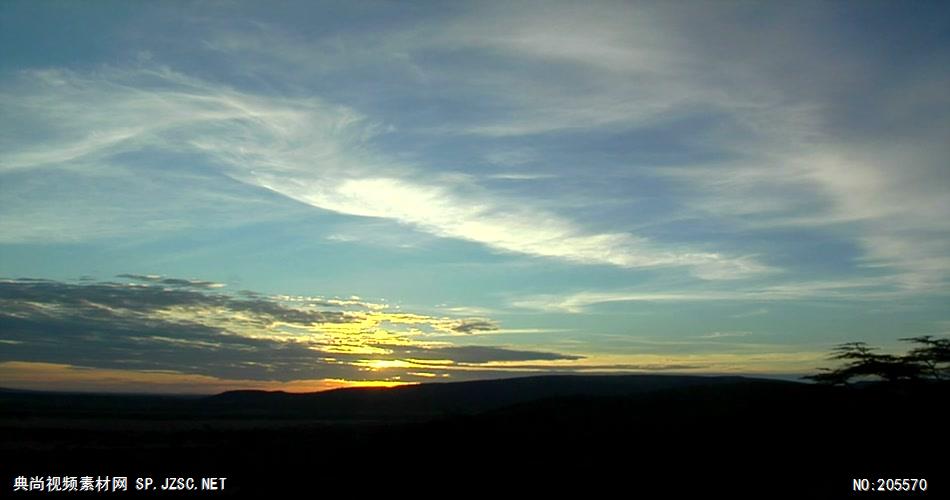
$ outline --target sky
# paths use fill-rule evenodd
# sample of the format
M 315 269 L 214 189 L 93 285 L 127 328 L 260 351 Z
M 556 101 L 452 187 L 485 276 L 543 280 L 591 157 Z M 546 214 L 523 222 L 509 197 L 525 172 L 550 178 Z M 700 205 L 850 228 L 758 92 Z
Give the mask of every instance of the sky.
M 245 388 L 308 391 L 347 386 L 469 380 L 549 373 L 699 373 L 797 377 L 828 365 L 828 350 L 841 342 L 864 341 L 887 350 L 902 349 L 901 337 L 950 334 L 950 6 L 943 2 L 458 2 L 0 1 L 0 386 L 89 391 L 208 393 Z

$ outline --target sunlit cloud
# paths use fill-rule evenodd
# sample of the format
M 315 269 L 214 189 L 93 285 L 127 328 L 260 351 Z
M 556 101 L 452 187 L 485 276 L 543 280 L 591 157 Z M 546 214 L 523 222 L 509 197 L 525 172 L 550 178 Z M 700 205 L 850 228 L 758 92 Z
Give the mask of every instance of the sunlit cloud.
M 131 283 L 101 282 L 66 283 L 48 280 L 0 280 L 0 295 L 3 350 L 2 361 L 64 364 L 94 368 L 173 373 L 226 379 L 288 381 L 333 379 L 354 382 L 397 380 L 407 381 L 398 373 L 382 379 L 375 374 L 381 370 L 427 366 L 475 365 L 502 360 L 582 360 L 582 356 L 491 346 L 468 346 L 451 343 L 449 333 L 460 339 L 473 332 L 497 330 L 497 323 L 489 319 L 436 317 L 405 312 L 390 312 L 354 297 L 344 300 L 296 296 L 269 297 L 258 294 L 233 295 L 204 286 L 205 281 L 128 274 Z M 438 334 L 439 341 L 426 340 L 431 334 Z
M 117 155 L 140 151 L 197 155 L 236 181 L 268 190 L 315 207 L 348 215 L 392 220 L 436 236 L 477 242 L 499 251 L 554 258 L 570 262 L 628 267 L 688 267 L 703 279 L 734 278 L 769 270 L 753 257 L 670 247 L 624 232 L 592 233 L 565 217 L 544 208 L 532 207 L 521 199 L 510 199 L 445 175 L 441 183 L 418 182 L 418 167 L 386 159 L 370 151 L 365 140 L 381 133 L 379 125 L 353 110 L 317 99 L 259 96 L 206 82 L 166 68 L 129 70 L 106 69 L 87 75 L 61 69 L 23 72 L 15 88 L 0 94 L 14 114 L 30 115 L 49 126 L 44 140 L 22 145 L 3 159 L 0 171 L 11 172 L 41 168 L 86 168 L 86 174 L 107 173 Z M 144 124 L 140 118 L 145 114 L 154 118 Z
M 161 284 L 162 278 L 154 277 L 145 284 L 88 282 L 69 284 L 53 280 L 0 280 L 0 315 L 3 370 L 23 372 L 7 379 L 13 384 L 30 379 L 29 387 L 70 379 L 69 387 L 87 384 L 87 390 L 137 389 L 160 391 L 179 383 L 191 383 L 198 392 L 224 387 L 316 389 L 349 385 L 375 385 L 419 382 L 434 377 L 456 380 L 535 373 L 597 373 L 660 371 L 732 370 L 731 366 L 700 355 L 623 355 L 583 354 L 495 345 L 469 345 L 450 341 L 468 338 L 465 327 L 495 329 L 497 324 L 487 319 L 457 319 L 402 312 L 394 313 L 368 308 L 340 312 L 258 295 L 251 299 L 206 289 L 170 288 Z M 392 329 L 391 325 L 413 325 L 411 329 Z
M 618 8 L 600 5 L 580 10 L 569 4 L 554 3 L 540 12 L 528 7 L 486 5 L 465 16 L 431 25 L 383 31 L 371 37 L 344 36 L 346 52 L 330 41 L 310 41 L 261 23 L 241 35 L 212 24 L 202 46 L 253 72 L 293 66 L 325 77 L 364 65 L 384 65 L 406 78 L 422 71 L 454 84 L 459 97 L 475 96 L 505 110 L 484 121 L 445 125 L 442 132 L 511 136 L 615 127 L 647 128 L 681 114 L 718 115 L 725 125 L 718 135 L 700 137 L 733 158 L 727 162 L 676 165 L 641 173 L 670 177 L 698 191 L 680 204 L 717 216 L 738 217 L 741 223 L 808 225 L 848 224 L 860 230 L 854 241 L 865 250 L 865 264 L 894 269 L 908 288 L 932 290 L 942 284 L 948 238 L 942 215 L 947 211 L 940 182 L 934 184 L 943 141 L 870 148 L 829 140 L 821 102 L 792 99 L 776 75 L 754 77 L 746 70 L 756 59 L 741 62 L 735 75 L 725 74 L 710 49 L 681 51 L 675 30 L 689 31 L 691 21 L 659 7 Z M 90 75 L 52 70 L 34 71 L 31 77 L 71 102 L 57 103 L 55 119 L 92 121 L 94 134 L 7 155 L 7 168 L 59 164 L 84 158 L 106 159 L 118 152 L 145 147 L 197 151 L 238 180 L 337 213 L 394 220 L 435 236 L 477 242 L 495 250 L 553 258 L 571 262 L 626 267 L 686 267 L 701 278 L 713 280 L 757 275 L 772 269 L 757 256 L 685 248 L 626 232 L 592 232 L 556 211 L 502 195 L 447 175 L 420 176 L 429 166 L 390 159 L 372 151 L 366 141 L 387 135 L 388 125 L 360 111 L 317 98 L 262 96 L 211 83 L 161 67 L 105 70 Z M 486 53 L 504 60 L 532 62 L 575 74 L 569 85 L 532 72 L 512 72 L 504 65 L 488 63 L 471 73 L 455 67 L 421 69 L 412 58 L 439 50 L 455 53 Z M 542 161 L 537 152 L 524 148 L 485 154 L 491 162 L 512 167 Z M 42 117 L 51 103 L 41 84 L 28 95 L 8 95 Z M 555 174 L 538 170 L 489 173 L 485 179 L 539 180 Z M 550 31 L 564 17 L 573 19 L 575 36 Z M 724 22 L 733 11 L 710 12 L 714 22 Z M 135 118 L 143 113 L 162 118 L 145 125 Z M 76 123 L 72 130 L 89 130 L 85 123 Z M 910 166 L 913 175 L 894 175 Z M 188 141 L 170 143 L 181 135 Z
M 201 280 L 173 278 L 166 278 L 159 275 L 147 275 L 125 274 L 116 275 L 120 278 L 125 278 L 137 281 L 155 283 L 169 286 L 201 288 L 220 288 L 226 286 L 223 284 Z
M 75 366 L 68 364 L 34 362 L 0 361 L 0 375 L 3 379 L 5 386 L 36 390 L 49 390 L 53 388 L 60 390 L 88 392 L 149 393 L 182 394 L 212 394 L 233 390 L 247 389 L 266 390 L 281 390 L 291 392 L 313 392 L 355 386 L 390 387 L 406 384 L 398 381 L 374 380 L 354 381 L 331 379 L 282 381 L 270 380 L 231 379 L 169 371 L 143 371 Z

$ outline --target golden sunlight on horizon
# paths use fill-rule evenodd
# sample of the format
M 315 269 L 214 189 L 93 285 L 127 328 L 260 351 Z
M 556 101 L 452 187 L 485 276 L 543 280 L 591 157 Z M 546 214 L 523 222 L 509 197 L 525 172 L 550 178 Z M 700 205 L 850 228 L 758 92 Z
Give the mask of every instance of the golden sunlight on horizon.
M 258 380 L 234 380 L 168 371 L 147 371 L 89 368 L 65 364 L 32 362 L 7 361 L 0 363 L 0 376 L 4 388 L 10 389 L 101 393 L 137 393 L 209 395 L 234 390 L 256 390 L 279 391 L 299 393 L 316 392 L 349 387 L 393 387 L 414 384 L 410 382 L 387 380 L 350 381 L 341 379 L 296 380 L 287 382 Z

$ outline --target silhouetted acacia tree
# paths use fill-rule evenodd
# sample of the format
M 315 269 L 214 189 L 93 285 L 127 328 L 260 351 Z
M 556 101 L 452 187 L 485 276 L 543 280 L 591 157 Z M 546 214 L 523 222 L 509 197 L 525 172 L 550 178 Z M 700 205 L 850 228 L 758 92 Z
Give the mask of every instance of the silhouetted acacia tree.
M 950 379 L 950 338 L 946 338 L 936 339 L 931 336 L 923 336 L 901 339 L 919 344 L 919 346 L 909 351 L 906 357 L 920 365 L 924 376 L 938 380 L 946 380 Z
M 950 376 L 950 338 L 937 338 L 929 335 L 901 339 L 919 345 L 904 355 L 879 354 L 876 348 L 870 347 L 865 342 L 851 342 L 838 345 L 833 350 L 831 359 L 844 361 L 843 365 L 836 369 L 822 368 L 820 373 L 804 377 L 817 382 L 834 385 L 846 384 L 855 379 L 863 380 L 874 379 L 891 382 L 929 380 L 947 380 Z

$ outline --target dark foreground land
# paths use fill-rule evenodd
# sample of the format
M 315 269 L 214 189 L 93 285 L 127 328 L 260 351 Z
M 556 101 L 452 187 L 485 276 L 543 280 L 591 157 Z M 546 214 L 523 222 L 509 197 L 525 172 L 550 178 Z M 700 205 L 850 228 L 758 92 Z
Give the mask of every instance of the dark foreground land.
M 947 384 L 928 383 L 911 385 L 868 384 L 855 387 L 835 387 L 734 377 L 630 376 L 548 376 L 493 381 L 426 385 L 389 389 L 351 389 L 309 394 L 294 394 L 241 391 L 206 397 L 126 396 L 0 391 L 0 496 L 47 497 L 49 492 L 12 492 L 16 476 L 128 476 L 129 492 L 97 493 L 96 498 L 197 496 L 205 498 L 228 497 L 284 498 L 293 494 L 317 498 L 362 497 L 383 493 L 404 496 L 450 497 L 529 495 L 533 497 L 626 498 L 786 497 L 805 498 L 867 497 L 948 498 Z M 927 479 L 927 491 L 892 492 L 878 491 L 878 480 Z M 167 478 L 194 478 L 196 491 L 161 490 Z M 201 490 L 200 479 L 225 476 L 224 490 Z M 136 479 L 153 478 L 156 490 L 135 491 Z M 853 492 L 854 479 L 867 479 L 871 492 Z M 62 496 L 85 496 L 75 491 Z

